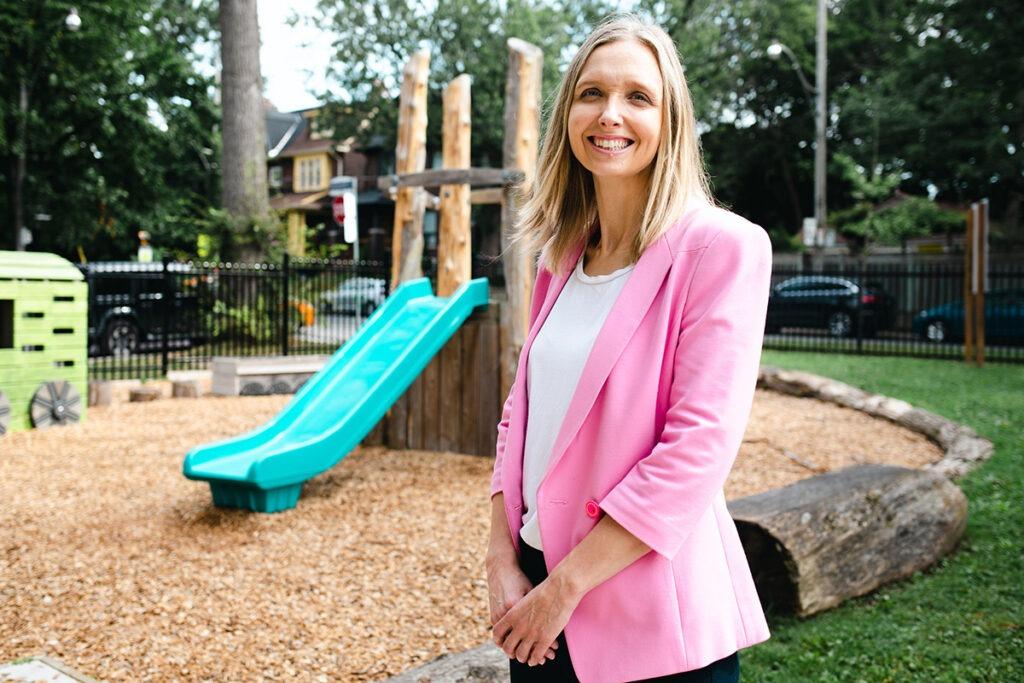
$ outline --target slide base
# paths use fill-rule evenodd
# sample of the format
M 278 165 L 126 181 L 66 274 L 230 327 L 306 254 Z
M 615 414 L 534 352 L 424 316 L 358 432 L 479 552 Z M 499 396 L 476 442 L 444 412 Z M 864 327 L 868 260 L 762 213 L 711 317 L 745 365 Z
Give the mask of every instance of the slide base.
M 219 481 L 211 481 L 210 485 L 214 506 L 221 507 L 239 508 L 259 512 L 271 513 L 290 509 L 296 506 L 302 487 L 302 482 L 294 484 L 266 490 Z

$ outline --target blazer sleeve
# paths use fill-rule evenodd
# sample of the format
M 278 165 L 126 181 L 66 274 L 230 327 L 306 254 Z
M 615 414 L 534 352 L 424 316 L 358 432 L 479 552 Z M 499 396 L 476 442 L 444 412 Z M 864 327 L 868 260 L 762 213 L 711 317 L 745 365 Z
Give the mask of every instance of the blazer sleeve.
M 600 501 L 600 507 L 617 522 L 659 554 L 671 560 L 721 490 L 737 454 L 749 417 L 757 380 L 770 285 L 772 253 L 768 234 L 759 226 L 744 221 L 741 230 L 723 229 L 707 244 L 697 264 L 684 305 L 676 346 L 668 409 L 660 439 L 650 453 L 637 462 L 620 482 Z
M 512 399 L 515 389 L 515 380 L 504 403 L 501 418 L 497 426 L 497 434 L 494 464 L 490 490 L 490 497 L 502 491 L 501 475 L 507 435 L 512 407 Z M 545 268 L 539 267 L 533 289 L 528 327 L 528 333 L 533 327 L 543 305 L 548 285 L 552 276 Z M 525 359 L 521 356 L 517 365 L 516 374 L 516 379 Z

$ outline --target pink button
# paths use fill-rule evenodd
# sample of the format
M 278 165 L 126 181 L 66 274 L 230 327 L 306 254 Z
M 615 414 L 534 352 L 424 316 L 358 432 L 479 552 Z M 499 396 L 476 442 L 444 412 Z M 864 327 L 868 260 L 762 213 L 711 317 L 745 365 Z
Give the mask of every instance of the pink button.
M 585 511 L 588 516 L 592 518 L 596 518 L 600 513 L 600 509 L 597 503 L 592 500 L 588 500 L 585 505 Z

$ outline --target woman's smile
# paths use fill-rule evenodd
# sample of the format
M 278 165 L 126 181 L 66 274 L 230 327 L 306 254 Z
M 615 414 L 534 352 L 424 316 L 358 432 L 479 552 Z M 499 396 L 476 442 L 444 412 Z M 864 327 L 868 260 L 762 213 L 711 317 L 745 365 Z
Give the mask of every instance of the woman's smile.
M 600 153 L 610 156 L 615 156 L 620 154 L 633 145 L 634 141 L 627 138 L 616 136 L 589 136 L 588 139 L 591 147 Z

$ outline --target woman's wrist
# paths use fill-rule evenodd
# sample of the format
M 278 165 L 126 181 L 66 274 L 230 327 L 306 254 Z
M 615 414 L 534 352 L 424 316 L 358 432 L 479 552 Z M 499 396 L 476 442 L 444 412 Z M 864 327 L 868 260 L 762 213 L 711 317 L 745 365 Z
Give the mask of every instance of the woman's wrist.
M 515 550 L 510 541 L 504 543 L 492 541 L 485 556 L 485 567 L 489 570 L 501 568 L 511 565 L 518 566 L 518 559 Z

